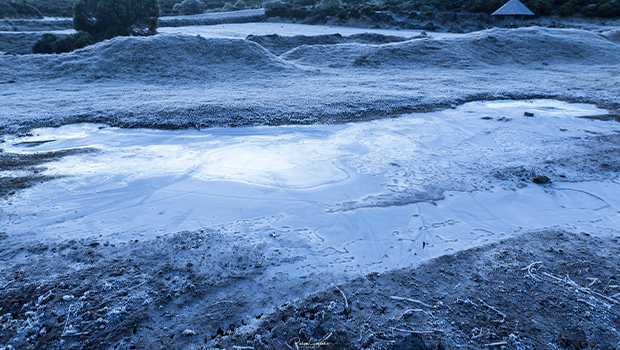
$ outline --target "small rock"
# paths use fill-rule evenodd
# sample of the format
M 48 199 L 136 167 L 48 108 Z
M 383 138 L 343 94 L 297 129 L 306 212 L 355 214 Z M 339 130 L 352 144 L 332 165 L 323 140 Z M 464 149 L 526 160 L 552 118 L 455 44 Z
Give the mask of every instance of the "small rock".
M 194 330 L 189 329 L 187 329 L 183 331 L 182 335 L 185 336 L 193 336 L 197 334 L 193 331 Z
M 531 181 L 537 184 L 546 184 L 551 183 L 551 181 L 547 176 L 541 175 L 536 175 Z
M 534 115 L 534 113 L 530 112 L 526 112 L 528 111 L 524 112 L 524 116 L 529 117 L 533 117 Z
M 61 298 L 65 301 L 70 301 L 74 299 L 75 298 L 74 296 L 69 294 L 70 295 L 66 295 Z

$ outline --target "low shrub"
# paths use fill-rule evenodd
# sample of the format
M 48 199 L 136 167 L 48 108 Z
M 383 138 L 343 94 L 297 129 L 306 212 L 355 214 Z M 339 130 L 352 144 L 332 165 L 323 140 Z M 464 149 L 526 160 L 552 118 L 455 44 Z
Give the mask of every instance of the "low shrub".
M 612 1 L 607 1 L 600 4 L 597 8 L 595 15 L 601 17 L 620 17 L 620 2 L 617 0 L 610 0 Z
M 319 16 L 323 18 L 327 16 L 334 16 L 340 13 L 344 8 L 343 4 L 341 0 L 322 0 L 316 5 L 315 10 Z
M 204 13 L 207 9 L 206 4 L 199 0 L 183 0 L 182 2 L 174 5 L 172 10 L 180 15 L 191 15 Z
M 33 53 L 38 54 L 56 54 L 70 52 L 87 46 L 95 42 L 89 33 L 83 31 L 64 37 L 60 37 L 48 33 L 43 35 L 33 46 Z
M 57 36 L 52 34 L 46 33 L 34 44 L 33 49 L 33 53 L 38 54 L 50 54 L 54 53 L 53 44 L 58 40 Z
M 293 0 L 292 3 L 292 5 L 305 6 L 313 6 L 317 4 L 318 2 L 318 0 Z
M 288 19 L 289 18 L 296 19 L 303 19 L 307 17 L 309 13 L 309 12 L 306 7 L 305 7 L 297 5 L 290 8 L 290 9 L 287 14 Z
M 527 7 L 533 12 L 534 12 L 536 16 L 546 16 L 551 14 L 552 13 L 552 9 L 553 7 L 551 2 L 547 0 L 534 0 L 527 3 Z
M 574 15 L 575 11 L 575 7 L 572 2 L 567 2 L 560 6 L 558 10 L 558 14 L 563 17 L 568 17 Z
M 24 1 L 19 2 L 15 1 L 0 1 L 0 18 L 42 18 L 43 16 L 41 12 L 35 7 Z
M 271 1 L 264 2 L 265 13 L 266 17 L 286 17 L 287 14 L 291 7 L 292 6 L 282 1 L 276 0 Z
M 244 1 L 242 0 L 238 0 L 234 5 L 230 3 L 227 2 L 221 9 L 224 11 L 235 11 L 242 10 L 246 8 L 246 5 Z

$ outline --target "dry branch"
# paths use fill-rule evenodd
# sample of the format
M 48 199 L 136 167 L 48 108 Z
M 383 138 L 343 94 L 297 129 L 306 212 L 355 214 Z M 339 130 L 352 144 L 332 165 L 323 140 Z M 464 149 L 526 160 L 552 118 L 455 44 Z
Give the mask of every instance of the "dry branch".
M 337 286 L 333 284 L 332 284 L 341 294 L 343 296 L 345 305 L 345 309 L 348 309 L 349 307 L 347 299 L 345 293 Z
M 414 299 L 407 298 L 395 296 L 390 296 L 390 299 L 397 300 L 407 301 L 419 304 L 429 308 L 433 308 L 433 306 L 431 306 L 421 301 Z

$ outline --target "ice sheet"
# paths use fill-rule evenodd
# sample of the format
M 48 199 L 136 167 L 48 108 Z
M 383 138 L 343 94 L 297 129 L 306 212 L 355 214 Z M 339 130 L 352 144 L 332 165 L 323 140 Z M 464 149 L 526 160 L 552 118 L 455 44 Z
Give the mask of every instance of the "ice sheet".
M 340 125 L 258 127 L 173 131 L 110 128 L 98 125 L 84 124 L 34 130 L 33 136 L 13 138 L 0 145 L 5 152 L 31 153 L 79 147 L 96 147 L 101 152 L 75 155 L 47 164 L 44 174 L 64 176 L 21 192 L 1 202 L 0 230 L 17 239 L 100 237 L 110 240 L 145 238 L 191 229 L 213 228 L 250 241 L 272 238 L 305 258 L 294 264 L 303 271 L 332 271 L 363 273 L 410 265 L 421 259 L 497 240 L 519 232 L 551 228 L 598 233 L 619 233 L 620 183 L 616 177 L 601 178 L 563 167 L 566 180 L 542 185 L 494 176 L 495 172 L 520 166 L 525 168 L 578 153 L 579 143 L 592 135 L 614 135 L 610 122 L 581 119 L 577 116 L 603 114 L 607 112 L 588 105 L 545 100 L 523 101 L 475 102 L 441 112 L 405 115 L 399 118 Z M 533 112 L 535 117 L 524 117 L 524 111 Z

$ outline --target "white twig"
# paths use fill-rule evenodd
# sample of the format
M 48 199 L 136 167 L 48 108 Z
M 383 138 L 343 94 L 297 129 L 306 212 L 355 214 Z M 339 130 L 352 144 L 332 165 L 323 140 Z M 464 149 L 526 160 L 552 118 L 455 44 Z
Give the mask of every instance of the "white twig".
M 498 310 L 494 307 L 488 304 L 481 299 L 479 297 L 479 301 L 484 305 L 490 309 L 494 311 L 504 318 L 501 320 L 494 320 L 497 322 L 503 323 L 506 317 L 506 315 Z
M 399 319 L 403 318 L 405 315 L 417 312 L 422 312 L 432 317 L 432 314 L 422 309 L 408 309 L 404 311 L 398 318 Z
M 488 347 L 504 345 L 508 345 L 509 343 L 505 341 L 500 341 L 502 342 L 497 342 L 484 345 Z
M 520 269 L 523 271 L 523 270 L 527 270 L 528 274 L 532 279 L 537 280 L 537 277 L 531 273 L 533 272 L 531 271 L 534 265 L 538 264 L 542 264 L 542 262 L 541 261 L 537 261 L 535 262 L 534 262 L 524 268 Z
M 406 315 L 407 314 L 418 312 L 424 312 L 424 310 L 422 309 L 408 309 L 404 311 L 399 318 L 399 319 Z
M 63 329 L 62 335 L 66 334 L 66 330 L 68 322 L 70 318 L 71 310 L 72 305 L 69 305 L 67 316 L 67 318 L 64 326 Z
M 365 323 L 369 323 L 368 322 L 373 315 L 373 311 L 371 309 L 371 312 L 368 318 L 367 318 Z
M 405 301 L 414 302 L 412 303 L 417 303 L 424 306 L 429 308 L 433 308 L 433 307 L 421 301 L 414 299 L 407 298 L 395 296 L 390 296 L 390 299 Z
M 323 343 L 327 341 L 333 334 L 333 332 L 330 332 L 327 336 L 321 339 L 319 343 Z
M 438 332 L 443 333 L 443 331 L 439 330 L 420 331 L 404 329 L 400 328 L 392 327 L 390 327 L 391 329 L 396 331 L 412 333 L 419 334 L 425 334 Z
M 597 307 L 593 304 L 583 299 L 577 299 L 577 301 L 582 302 L 588 305 L 593 308 L 595 308 Z
M 345 307 L 345 309 L 348 309 L 349 307 L 347 299 L 345 293 L 337 286 L 333 284 L 331 285 L 333 286 L 340 292 L 344 299 Z
M 589 288 L 580 286 L 580 285 L 573 281 L 567 276 L 565 279 L 561 279 L 555 276 L 545 272 L 541 273 L 559 282 L 562 282 L 571 286 L 582 292 L 587 294 L 590 293 L 594 295 L 598 296 L 606 300 L 615 304 L 620 305 L 620 301 L 618 301 L 612 298 L 592 290 Z

